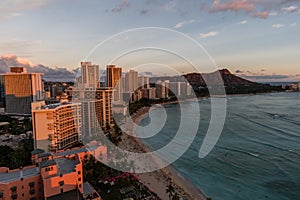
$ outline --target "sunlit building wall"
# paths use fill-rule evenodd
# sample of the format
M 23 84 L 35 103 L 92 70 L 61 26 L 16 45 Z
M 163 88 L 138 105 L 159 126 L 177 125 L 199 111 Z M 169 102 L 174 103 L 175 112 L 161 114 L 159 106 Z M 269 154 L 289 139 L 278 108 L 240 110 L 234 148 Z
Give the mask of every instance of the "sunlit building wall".
M 123 86 L 122 85 L 122 68 L 118 67 L 117 67 L 114 65 L 107 65 L 106 72 L 106 76 L 107 80 L 106 82 L 107 87 L 113 88 L 114 90 L 114 100 L 117 101 L 121 101 L 122 99 Z
M 130 70 L 129 72 L 125 74 L 125 92 L 134 92 L 137 88 L 138 90 L 138 72 L 134 71 L 135 70 Z
M 81 62 L 81 83 L 83 87 L 94 88 L 98 87 L 100 80 L 100 72 L 99 65 L 95 65 L 90 62 Z
M 69 148 L 80 141 L 81 135 L 81 103 L 62 103 L 47 105 L 45 105 L 45 102 L 37 102 L 32 104 L 32 119 L 33 129 L 34 145 L 35 149 L 42 149 L 46 151 L 52 151 Z

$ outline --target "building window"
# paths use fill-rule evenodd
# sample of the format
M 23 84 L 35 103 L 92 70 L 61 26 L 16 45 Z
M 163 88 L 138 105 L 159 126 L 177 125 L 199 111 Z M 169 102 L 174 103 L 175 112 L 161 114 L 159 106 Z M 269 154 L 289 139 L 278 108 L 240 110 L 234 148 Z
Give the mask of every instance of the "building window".
M 35 190 L 33 189 L 28 192 L 32 195 L 34 195 L 35 194 Z
M 81 180 L 81 178 L 78 178 L 78 182 L 82 181 Z
M 29 185 L 30 187 L 34 187 L 35 183 L 34 182 L 30 182 Z
M 14 194 L 10 197 L 14 200 L 18 198 L 18 195 L 16 194 Z
M 79 188 L 81 188 L 81 184 L 79 184 Z
M 59 184 L 61 186 L 65 185 L 64 184 L 64 181 L 60 181 Z
M 82 174 L 81 173 L 81 171 L 78 171 L 78 175 Z
M 0 198 L 3 198 L 4 194 L 3 196 L 3 192 L 0 192 Z
M 12 192 L 16 192 L 17 188 L 16 186 L 12 187 L 11 190 Z

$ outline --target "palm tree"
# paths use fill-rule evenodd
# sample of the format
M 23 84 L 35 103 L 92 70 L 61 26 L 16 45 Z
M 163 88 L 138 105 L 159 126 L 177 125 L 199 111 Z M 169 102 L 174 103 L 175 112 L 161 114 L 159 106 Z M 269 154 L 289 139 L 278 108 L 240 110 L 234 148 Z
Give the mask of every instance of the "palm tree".
M 169 199 L 170 200 L 171 200 L 171 198 L 173 195 L 175 191 L 173 186 L 170 184 L 169 184 L 166 190 L 167 195 L 168 193 Z
M 179 200 L 179 196 L 177 192 L 176 192 L 172 198 L 172 200 Z

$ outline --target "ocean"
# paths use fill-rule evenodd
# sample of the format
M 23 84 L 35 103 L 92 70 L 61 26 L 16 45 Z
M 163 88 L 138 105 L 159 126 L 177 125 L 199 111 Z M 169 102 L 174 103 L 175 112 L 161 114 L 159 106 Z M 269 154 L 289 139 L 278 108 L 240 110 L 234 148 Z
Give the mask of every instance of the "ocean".
M 185 102 L 180 105 L 176 104 L 164 105 L 167 113 L 167 119 L 163 129 L 159 133 L 152 137 L 141 140 L 153 150 L 161 148 L 173 139 L 180 123 L 180 108 L 184 109 L 188 109 L 192 104 L 199 103 L 200 109 L 200 119 L 197 135 L 192 144 L 189 148 L 173 165 L 181 174 L 214 200 L 245 200 L 249 199 L 294 200 L 300 199 L 300 93 L 272 93 L 270 94 L 235 96 L 227 96 L 227 117 L 223 131 L 216 145 L 209 155 L 201 159 L 198 156 L 199 150 L 208 127 L 210 116 L 210 99 L 203 99 L 196 102 Z M 139 122 L 143 126 L 147 125 L 152 122 L 149 117 L 146 117 Z M 151 117 L 159 118 L 161 113 L 157 109 L 152 111 Z M 153 124 L 158 120 L 152 120 Z M 192 116 L 191 118 L 185 120 L 193 120 Z

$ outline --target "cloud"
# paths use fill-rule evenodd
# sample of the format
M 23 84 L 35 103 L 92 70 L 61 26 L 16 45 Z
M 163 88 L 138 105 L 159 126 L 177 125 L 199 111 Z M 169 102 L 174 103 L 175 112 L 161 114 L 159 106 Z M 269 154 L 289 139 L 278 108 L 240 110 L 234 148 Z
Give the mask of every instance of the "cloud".
M 217 36 L 219 33 L 220 32 L 217 32 L 213 31 L 215 32 L 201 33 L 200 36 L 201 39 L 211 37 Z
M 253 17 L 258 18 L 264 19 L 268 18 L 269 14 L 267 11 L 262 11 L 264 12 L 255 12 L 253 15 Z
M 274 24 L 273 23 L 272 28 L 279 29 L 277 28 L 282 28 L 286 25 L 282 24 Z
M 294 3 L 294 4 L 299 3 L 299 0 L 221 0 L 214 0 L 214 2 L 213 2 L 208 10 L 210 13 L 221 12 L 239 12 L 241 11 L 251 15 L 253 17 L 258 18 L 265 19 L 269 16 L 274 16 L 280 14 L 287 14 L 292 13 L 299 12 L 299 7 L 295 5 L 288 5 Z M 206 7 L 202 7 L 202 9 L 204 8 Z M 285 6 L 287 7 L 282 7 Z
M 299 8 L 296 6 L 288 6 L 290 7 L 286 7 L 282 8 L 282 12 L 285 13 L 293 13 L 299 11 Z
M 175 28 L 180 28 L 186 25 L 191 24 L 195 22 L 195 20 L 188 20 L 190 21 L 185 21 L 178 23 L 173 27 Z
M 171 1 L 163 5 L 163 9 L 167 11 L 177 11 L 178 7 L 178 2 L 179 4 L 178 0 L 171 0 Z
M 217 12 L 234 11 L 245 11 L 249 13 L 253 11 L 255 7 L 253 6 L 255 5 L 247 0 L 230 0 L 223 3 L 222 4 L 220 0 L 215 0 L 209 11 L 212 12 Z
M 29 73 L 30 72 L 43 73 L 43 79 L 47 81 L 74 81 L 75 76 L 75 72 L 69 70 L 65 68 L 57 67 L 53 68 L 42 65 L 41 64 L 35 65 L 29 60 L 26 58 L 19 57 L 13 54 L 5 54 L 7 55 L 2 55 L 0 58 L 0 73 L 5 73 L 10 71 L 10 67 L 14 66 L 17 67 L 25 67 Z
M 123 11 L 123 9 L 127 8 L 131 5 L 130 4 L 129 0 L 122 0 L 121 3 L 117 4 L 115 7 L 110 10 L 111 12 L 115 13 L 119 13 Z
M 291 77 L 287 75 L 258 75 L 250 76 L 252 75 L 248 76 L 250 75 L 246 76 L 242 76 L 245 77 L 252 79 L 261 80 L 270 79 L 268 80 L 272 79 L 276 80 L 281 79 L 286 79 Z
M 270 11 L 269 16 L 277 16 L 278 14 L 278 12 L 271 12 Z
M 292 23 L 291 25 L 290 23 L 290 27 L 296 27 L 297 24 L 296 23 Z
M 243 20 L 243 21 L 237 23 L 237 24 L 242 25 L 247 24 L 249 22 L 247 20 Z
M 17 66 L 21 65 L 19 66 L 33 67 L 33 63 L 29 60 L 26 58 L 17 57 L 16 55 L 12 54 L 5 54 L 1 56 L 1 59 L 5 61 L 7 62 L 5 63 L 13 63 L 12 67 L 13 66 Z
M 276 16 L 282 14 L 289 14 L 296 13 L 300 11 L 299 7 L 295 6 L 287 6 L 289 7 L 284 7 L 280 9 L 277 10 L 279 11 L 274 11 L 269 14 L 271 16 Z
M 51 2 L 48 0 L 1 0 L 0 11 L 0 19 L 15 17 L 20 16 L 21 14 L 20 12 L 37 8 L 41 7 L 45 5 L 49 2 Z

